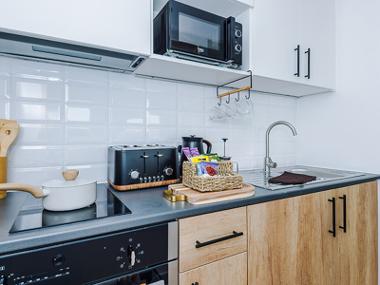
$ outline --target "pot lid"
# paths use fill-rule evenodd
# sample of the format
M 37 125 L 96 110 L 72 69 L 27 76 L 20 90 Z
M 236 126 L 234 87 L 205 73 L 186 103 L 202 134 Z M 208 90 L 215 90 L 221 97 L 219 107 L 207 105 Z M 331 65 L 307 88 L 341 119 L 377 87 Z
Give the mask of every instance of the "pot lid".
M 96 183 L 96 181 L 87 179 L 80 179 L 82 178 L 77 179 L 77 178 L 79 174 L 79 170 L 74 169 L 71 169 L 63 171 L 62 175 L 63 175 L 62 179 L 57 179 L 46 182 L 41 186 L 46 187 L 53 188 L 72 187 L 81 186 L 89 184 Z

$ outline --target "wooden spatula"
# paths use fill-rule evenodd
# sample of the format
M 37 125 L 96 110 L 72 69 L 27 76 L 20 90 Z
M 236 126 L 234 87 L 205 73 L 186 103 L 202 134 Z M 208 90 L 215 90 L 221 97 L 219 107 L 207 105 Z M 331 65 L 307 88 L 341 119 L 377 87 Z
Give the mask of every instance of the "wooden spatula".
M 10 120 L 5 120 L 1 119 L 0 122 L 0 157 L 6 157 L 8 152 L 9 148 L 16 138 L 19 132 L 19 126 L 17 122 L 18 121 Z
M 19 132 L 19 126 L 17 121 L 11 120 L 6 120 L 0 119 L 0 183 L 7 183 L 7 156 L 9 148 L 15 140 Z M 0 200 L 6 198 L 6 191 L 0 191 Z

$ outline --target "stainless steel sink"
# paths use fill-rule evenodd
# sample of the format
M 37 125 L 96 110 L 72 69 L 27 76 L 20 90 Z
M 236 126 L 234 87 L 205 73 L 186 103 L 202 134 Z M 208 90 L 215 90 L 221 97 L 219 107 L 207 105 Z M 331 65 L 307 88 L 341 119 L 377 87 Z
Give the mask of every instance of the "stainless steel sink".
M 271 176 L 273 177 L 281 175 L 284 171 L 288 171 L 294 173 L 303 174 L 317 177 L 316 181 L 309 182 L 304 185 L 306 185 L 345 179 L 362 176 L 365 175 L 362 173 L 330 169 L 313 167 L 307 166 L 302 166 L 298 165 L 296 166 L 276 168 L 271 170 Z M 245 182 L 250 183 L 258 187 L 264 188 L 270 190 L 278 190 L 292 187 L 300 185 L 285 185 L 273 184 L 269 183 L 265 177 L 263 170 L 254 170 L 252 171 L 241 171 L 240 175 L 241 174 L 244 178 Z

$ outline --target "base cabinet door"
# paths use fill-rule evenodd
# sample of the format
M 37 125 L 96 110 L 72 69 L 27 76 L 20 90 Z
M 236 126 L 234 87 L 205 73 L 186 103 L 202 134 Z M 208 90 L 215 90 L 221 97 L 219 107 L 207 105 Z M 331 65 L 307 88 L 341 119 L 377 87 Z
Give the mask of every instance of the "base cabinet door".
M 335 237 L 330 232 L 334 232 L 333 228 L 332 217 L 333 212 L 322 216 L 326 222 L 323 231 L 330 233 L 330 236 L 323 235 L 323 242 L 324 274 L 325 280 L 324 284 L 331 285 L 339 284 L 352 285 L 360 284 L 367 285 L 378 285 L 377 258 L 378 243 L 377 232 L 378 225 L 377 218 L 377 182 L 371 182 L 342 188 L 332 191 L 325 192 L 323 199 L 320 203 L 325 203 L 329 200 L 335 200 L 335 214 L 336 216 Z
M 239 285 L 247 285 L 247 253 L 240 254 L 217 261 L 180 274 L 180 285 Z
M 284 284 L 301 285 L 307 284 L 326 285 L 378 285 L 378 244 L 377 182 L 375 181 L 312 194 L 255 205 L 248 207 L 248 285 Z
M 288 285 L 290 284 L 295 285 L 299 284 L 318 285 L 322 284 L 322 252 L 320 208 L 320 201 L 318 193 L 299 197 L 248 206 L 248 285 L 274 285 L 281 284 Z

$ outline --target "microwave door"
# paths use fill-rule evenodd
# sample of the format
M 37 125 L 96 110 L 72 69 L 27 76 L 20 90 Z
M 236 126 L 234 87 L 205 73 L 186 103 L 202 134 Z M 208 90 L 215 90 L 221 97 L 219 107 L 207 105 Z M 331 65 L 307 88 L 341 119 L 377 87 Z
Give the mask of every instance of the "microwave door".
M 170 15 L 170 32 L 169 49 L 176 51 L 190 54 L 201 57 L 212 59 L 219 61 L 225 61 L 225 18 L 176 2 L 174 2 Z

